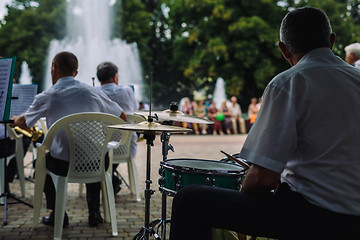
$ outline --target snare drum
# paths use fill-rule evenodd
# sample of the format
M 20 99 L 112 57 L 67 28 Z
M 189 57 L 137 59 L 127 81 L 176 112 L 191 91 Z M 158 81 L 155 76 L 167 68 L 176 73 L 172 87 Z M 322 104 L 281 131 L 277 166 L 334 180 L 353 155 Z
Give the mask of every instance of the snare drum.
M 246 169 L 238 165 L 211 160 L 197 159 L 190 159 L 182 158 L 180 159 L 169 159 L 164 162 L 161 162 L 161 168 L 159 169 L 160 179 L 159 178 L 160 191 L 165 191 L 168 195 L 173 196 L 183 187 L 194 184 L 206 185 L 235 190 L 240 190 L 241 185 Z

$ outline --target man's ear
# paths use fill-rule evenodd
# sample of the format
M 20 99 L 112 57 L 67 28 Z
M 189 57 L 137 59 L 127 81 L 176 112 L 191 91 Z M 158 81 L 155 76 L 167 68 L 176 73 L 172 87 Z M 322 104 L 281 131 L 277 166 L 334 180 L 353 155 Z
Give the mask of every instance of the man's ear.
M 334 43 L 335 43 L 336 35 L 335 33 L 331 33 L 330 38 L 330 49 L 332 50 Z
M 118 73 L 116 73 L 114 77 L 114 82 L 117 86 L 118 84 Z
M 298 58 L 299 56 L 296 55 L 291 52 L 290 51 L 283 42 L 279 42 L 278 45 L 284 57 L 289 63 L 292 67 L 293 66 L 297 63 L 298 60 L 303 56 L 300 56 L 300 58 Z
M 291 57 L 291 53 L 283 42 L 279 42 L 278 45 L 278 46 L 280 49 L 285 59 L 289 60 Z

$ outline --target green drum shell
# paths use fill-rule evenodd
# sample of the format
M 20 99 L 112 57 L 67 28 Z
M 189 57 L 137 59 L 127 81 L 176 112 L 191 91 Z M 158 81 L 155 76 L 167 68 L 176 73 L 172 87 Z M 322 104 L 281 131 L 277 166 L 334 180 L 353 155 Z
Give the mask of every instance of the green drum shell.
M 240 190 L 241 184 L 246 170 L 238 165 L 211 160 L 199 159 L 190 159 L 182 158 L 180 159 L 170 159 L 160 163 L 161 167 L 159 171 L 161 177 L 159 180 L 160 190 L 165 192 L 169 195 L 173 196 L 182 188 L 189 185 L 196 184 L 212 186 L 235 190 Z

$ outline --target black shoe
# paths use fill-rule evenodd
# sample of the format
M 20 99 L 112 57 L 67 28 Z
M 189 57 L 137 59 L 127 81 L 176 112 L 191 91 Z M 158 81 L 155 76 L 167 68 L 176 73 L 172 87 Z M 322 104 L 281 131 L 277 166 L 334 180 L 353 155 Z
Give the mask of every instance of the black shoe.
M 90 228 L 91 227 L 96 227 L 101 223 L 103 223 L 103 217 L 102 219 L 101 215 L 99 211 L 92 211 L 94 212 L 90 212 L 88 218 Z
M 54 226 L 55 214 L 53 210 L 50 215 L 42 218 L 42 222 L 44 225 L 53 226 Z M 67 227 L 69 225 L 69 221 L 67 213 L 65 212 L 64 218 L 63 227 Z

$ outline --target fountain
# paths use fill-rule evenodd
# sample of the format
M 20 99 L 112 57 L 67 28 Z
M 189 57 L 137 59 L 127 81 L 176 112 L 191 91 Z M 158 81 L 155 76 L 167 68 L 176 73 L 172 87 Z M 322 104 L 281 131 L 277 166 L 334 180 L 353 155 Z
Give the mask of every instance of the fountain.
M 43 90 L 48 89 L 52 84 L 50 71 L 51 67 L 51 61 L 58 52 L 65 51 L 69 51 L 73 53 L 78 57 L 79 63 L 79 72 L 76 79 L 93 86 L 92 78 L 96 78 L 96 68 L 98 64 L 104 61 L 112 61 L 118 68 L 119 80 L 119 84 L 124 85 L 133 85 L 135 90 L 135 96 L 138 101 L 142 100 L 143 94 L 142 73 L 138 50 L 136 43 L 127 44 L 126 41 L 118 39 L 110 39 L 111 33 L 110 34 L 111 24 L 110 18 L 111 14 L 111 7 L 115 1 L 103 0 L 67 0 L 67 18 L 68 34 L 66 38 L 62 40 L 52 40 L 50 44 L 48 56 L 48 63 L 43 84 Z M 100 86 L 98 80 L 94 80 L 95 86 Z
M 219 109 L 221 107 L 221 103 L 226 100 L 227 100 L 227 97 L 225 91 L 225 83 L 224 79 L 220 77 L 220 78 L 217 79 L 213 96 L 213 101 L 217 102 L 216 103 L 216 107 Z
M 19 84 L 25 85 L 26 84 L 32 84 L 32 77 L 30 73 L 30 70 L 26 61 L 23 61 L 21 67 L 21 74 L 19 80 Z

